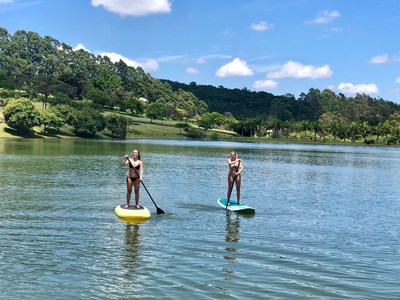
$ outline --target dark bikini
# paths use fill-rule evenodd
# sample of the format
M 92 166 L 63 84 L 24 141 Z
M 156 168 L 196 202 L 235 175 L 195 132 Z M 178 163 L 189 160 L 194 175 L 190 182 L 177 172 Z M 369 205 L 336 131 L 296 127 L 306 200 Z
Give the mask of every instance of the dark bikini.
M 240 171 L 239 170 L 240 162 L 239 160 L 238 166 L 234 166 L 230 168 L 236 172 Z M 239 176 L 241 175 L 239 174 L 235 175 L 235 176 L 230 174 L 230 177 L 234 180 Z
M 140 168 L 140 164 L 139 164 L 136 166 L 134 168 L 132 164 L 129 164 L 129 169 L 131 169 L 136 168 L 134 169 L 139 170 Z M 126 181 L 128 181 L 128 177 L 129 178 L 134 181 L 135 181 L 140 178 L 136 177 L 133 177 L 128 175 L 126 179 Z

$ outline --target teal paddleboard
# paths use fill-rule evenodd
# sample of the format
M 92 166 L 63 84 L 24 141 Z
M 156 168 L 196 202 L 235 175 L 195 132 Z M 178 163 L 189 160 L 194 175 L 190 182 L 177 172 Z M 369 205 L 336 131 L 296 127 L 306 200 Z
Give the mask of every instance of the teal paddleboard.
M 228 206 L 226 206 L 227 202 L 227 199 L 225 198 L 221 198 L 217 200 L 217 203 L 222 207 L 227 209 L 228 210 L 233 211 L 238 213 L 249 214 L 253 214 L 255 213 L 255 209 L 252 207 L 248 205 L 240 203 L 239 205 L 236 200 L 230 200 Z

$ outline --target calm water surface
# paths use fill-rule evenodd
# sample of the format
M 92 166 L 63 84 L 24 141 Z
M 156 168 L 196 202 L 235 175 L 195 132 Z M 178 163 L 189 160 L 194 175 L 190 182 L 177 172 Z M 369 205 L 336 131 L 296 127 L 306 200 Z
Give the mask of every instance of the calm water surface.
M 0 140 L 0 299 L 155 299 L 332 299 L 399 299 L 400 291 L 400 149 L 329 146 L 144 140 L 114 141 Z M 157 205 L 167 213 L 159 217 L 145 190 L 141 188 L 141 203 L 152 211 L 151 220 L 138 224 L 124 222 L 115 216 L 113 207 L 124 202 L 126 168 L 119 166 L 124 154 L 131 152 L 135 148 L 141 150 L 145 168 L 144 181 Z M 216 200 L 226 195 L 227 159 L 231 149 L 237 150 L 245 168 L 242 179 L 242 201 L 256 208 L 256 215 L 248 217 L 226 212 L 216 204 Z

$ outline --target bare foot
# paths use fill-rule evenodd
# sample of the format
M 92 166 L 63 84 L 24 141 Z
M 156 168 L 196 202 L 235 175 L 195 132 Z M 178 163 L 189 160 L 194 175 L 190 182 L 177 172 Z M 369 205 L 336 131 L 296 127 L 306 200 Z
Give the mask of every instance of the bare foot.
M 142 207 L 140 205 L 136 205 L 136 208 L 139 209 Z
M 125 205 L 124 208 L 129 208 L 129 205 Z

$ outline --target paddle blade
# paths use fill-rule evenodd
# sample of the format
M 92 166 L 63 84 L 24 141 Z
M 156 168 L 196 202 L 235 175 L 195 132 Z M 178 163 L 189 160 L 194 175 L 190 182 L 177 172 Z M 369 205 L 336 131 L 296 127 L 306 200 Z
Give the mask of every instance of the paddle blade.
M 161 208 L 157 207 L 157 213 L 158 215 L 162 214 L 166 214 L 165 213 Z

